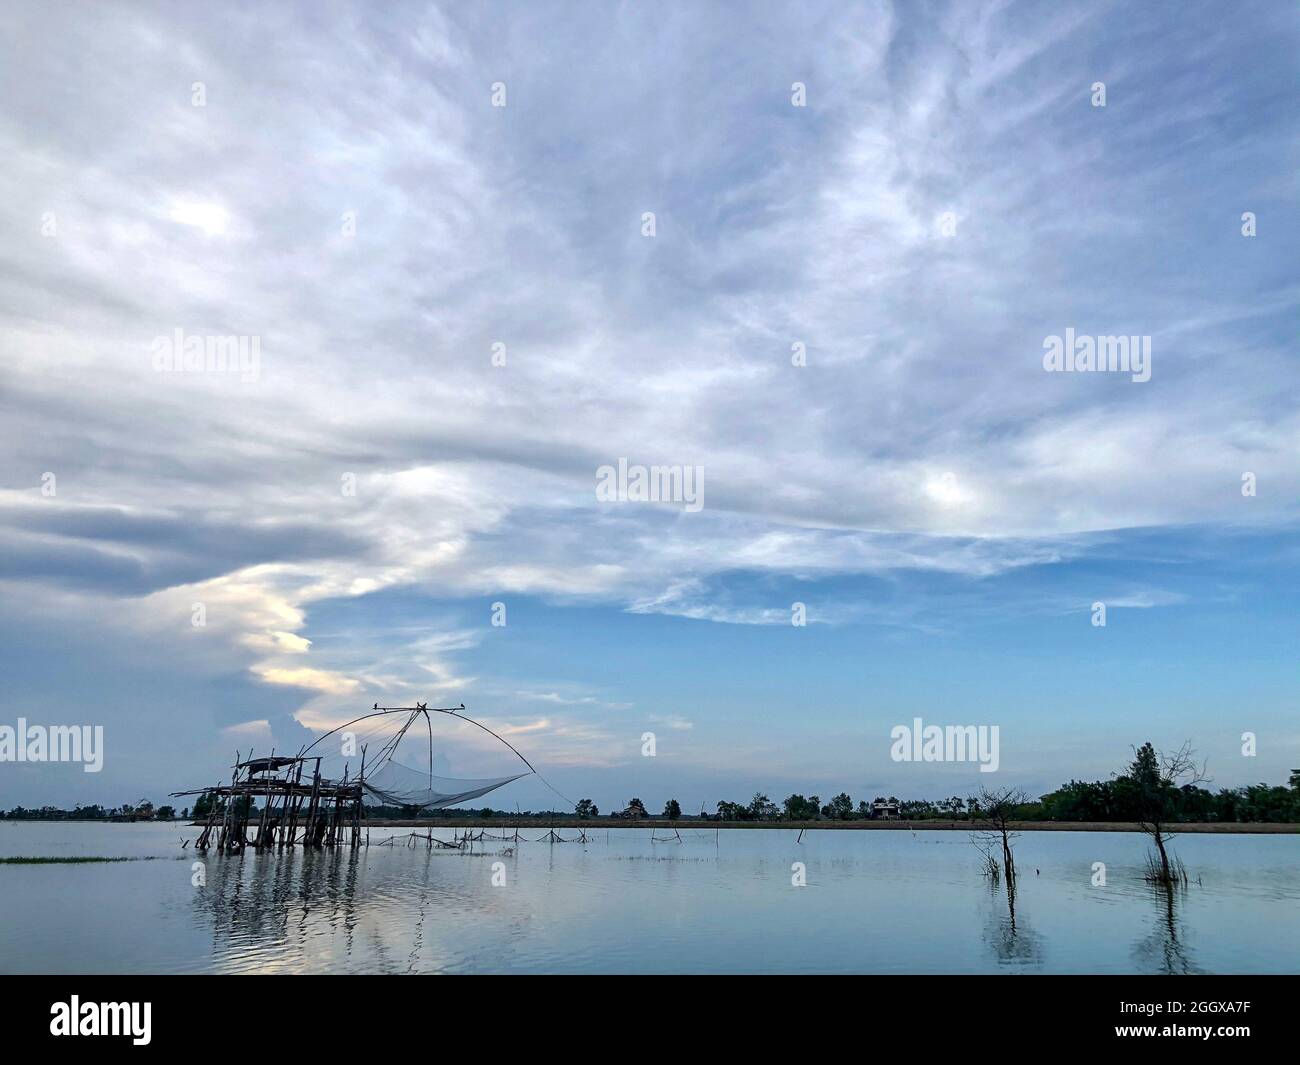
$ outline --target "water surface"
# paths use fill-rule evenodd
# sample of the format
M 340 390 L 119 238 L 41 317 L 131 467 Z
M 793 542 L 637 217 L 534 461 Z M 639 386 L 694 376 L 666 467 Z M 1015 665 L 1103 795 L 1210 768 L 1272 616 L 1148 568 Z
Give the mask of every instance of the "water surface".
M 371 846 L 358 852 L 285 852 L 204 857 L 179 846 L 198 832 L 185 824 L 0 823 L 0 855 L 106 855 L 158 859 L 109 864 L 0 866 L 0 970 L 7 972 L 631 972 L 692 973 L 1295 972 L 1300 969 L 1300 836 L 1188 835 L 1172 844 L 1192 876 L 1184 891 L 1154 890 L 1141 879 L 1146 842 L 1131 833 L 1025 832 L 1016 845 L 1021 872 L 1014 898 L 980 877 L 978 855 L 965 832 L 809 831 L 720 831 L 683 827 L 682 842 L 654 842 L 649 830 L 594 830 L 588 843 L 483 842 L 464 852 L 378 843 L 410 830 L 370 830 Z M 803 863 L 807 886 L 792 886 L 792 863 Z M 1106 886 L 1093 886 L 1095 861 L 1106 863 Z M 203 860 L 204 886 L 193 886 L 195 860 Z M 520 835 L 535 841 L 545 830 L 531 828 Z

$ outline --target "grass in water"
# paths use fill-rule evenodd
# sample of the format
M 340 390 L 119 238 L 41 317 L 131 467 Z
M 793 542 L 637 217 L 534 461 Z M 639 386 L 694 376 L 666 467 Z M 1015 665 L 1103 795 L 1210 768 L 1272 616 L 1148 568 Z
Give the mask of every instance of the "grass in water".
M 0 865 L 29 864 L 69 864 L 104 863 L 158 860 L 163 860 L 158 856 L 129 857 L 83 856 L 64 857 L 32 856 L 20 856 L 18 857 L 0 857 Z

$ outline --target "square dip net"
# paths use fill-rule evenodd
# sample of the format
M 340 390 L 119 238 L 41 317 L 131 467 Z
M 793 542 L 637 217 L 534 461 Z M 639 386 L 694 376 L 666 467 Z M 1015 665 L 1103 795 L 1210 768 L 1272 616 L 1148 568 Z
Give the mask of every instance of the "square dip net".
M 321 758 L 321 774 L 335 780 L 360 782 L 365 805 L 373 807 L 401 807 L 413 811 L 436 810 L 480 797 L 536 771 L 512 745 L 482 724 L 461 714 L 461 708 L 430 708 L 419 703 L 414 707 L 380 708 L 325 733 L 304 750 L 302 758 Z M 445 770 L 449 757 L 482 765 L 522 763 L 527 769 L 499 775 L 467 777 L 451 776 Z

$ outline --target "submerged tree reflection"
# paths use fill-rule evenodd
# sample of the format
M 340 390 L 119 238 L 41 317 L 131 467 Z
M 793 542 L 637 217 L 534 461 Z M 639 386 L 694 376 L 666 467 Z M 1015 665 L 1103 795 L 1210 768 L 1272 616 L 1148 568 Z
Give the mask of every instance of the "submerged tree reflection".
M 1187 975 L 1201 971 L 1193 959 L 1177 909 L 1178 904 L 1187 897 L 1189 889 L 1185 883 L 1150 883 L 1150 894 L 1155 906 L 1151 933 L 1137 941 L 1133 953 L 1145 969 L 1169 975 Z
M 1033 965 L 1041 960 L 1041 937 L 1029 927 L 1017 910 L 1017 894 L 1014 877 L 1001 881 L 989 880 L 990 910 L 984 936 L 1000 964 Z

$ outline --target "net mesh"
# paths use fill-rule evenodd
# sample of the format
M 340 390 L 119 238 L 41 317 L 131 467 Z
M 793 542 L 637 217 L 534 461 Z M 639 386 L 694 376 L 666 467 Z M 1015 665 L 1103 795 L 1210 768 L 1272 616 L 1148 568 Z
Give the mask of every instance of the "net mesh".
M 454 715 L 402 710 L 369 714 L 323 735 L 307 752 L 321 758 L 321 773 L 332 780 L 362 780 L 364 801 L 368 807 L 402 807 L 418 810 L 436 810 L 474 799 L 530 774 L 526 772 L 461 777 L 451 775 L 453 758 L 469 772 L 504 770 L 511 756 L 504 753 L 501 741 Z
M 363 782 L 366 804 L 372 806 L 404 806 L 425 809 L 439 809 L 484 795 L 528 774 L 520 773 L 504 777 L 472 779 L 435 776 L 426 771 L 415 770 L 390 758 L 373 774 L 367 772 Z

